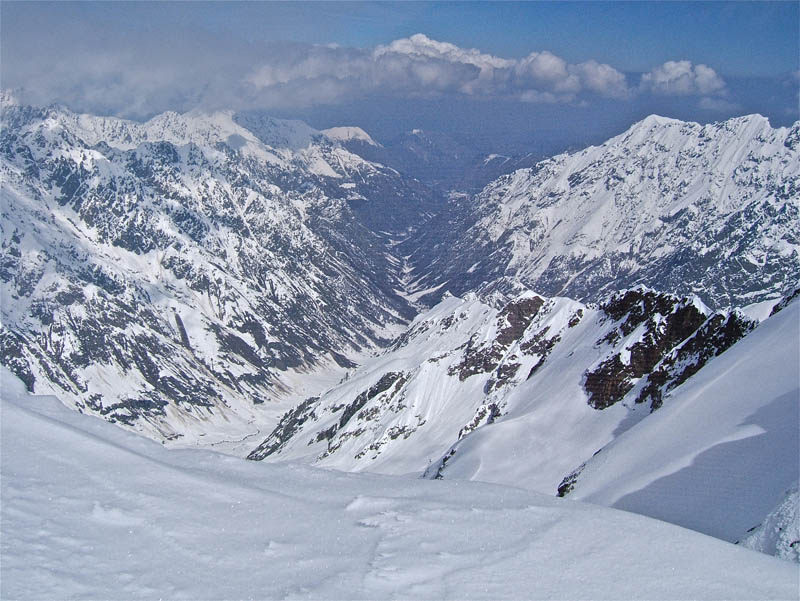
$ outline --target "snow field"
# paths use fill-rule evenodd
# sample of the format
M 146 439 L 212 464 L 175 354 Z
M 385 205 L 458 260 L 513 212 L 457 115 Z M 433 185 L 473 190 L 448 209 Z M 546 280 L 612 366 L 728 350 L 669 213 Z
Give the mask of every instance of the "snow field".
M 51 397 L 31 397 L 4 371 L 2 409 L 2 597 L 10 599 L 162 598 L 179 599 L 367 598 L 476 599 L 521 598 L 797 598 L 796 566 L 648 518 L 514 489 L 478 483 L 434 481 L 363 474 L 341 474 L 291 463 L 279 465 L 251 462 L 206 451 L 168 449 L 95 418 L 72 412 Z

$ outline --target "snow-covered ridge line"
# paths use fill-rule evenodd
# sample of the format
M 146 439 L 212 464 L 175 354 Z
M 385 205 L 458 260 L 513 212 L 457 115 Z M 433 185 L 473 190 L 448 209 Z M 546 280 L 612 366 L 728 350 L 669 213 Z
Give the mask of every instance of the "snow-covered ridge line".
M 370 135 L 361 128 L 356 126 L 340 126 L 321 130 L 321 132 L 330 139 L 340 142 L 355 141 L 365 143 L 372 146 L 381 147 Z

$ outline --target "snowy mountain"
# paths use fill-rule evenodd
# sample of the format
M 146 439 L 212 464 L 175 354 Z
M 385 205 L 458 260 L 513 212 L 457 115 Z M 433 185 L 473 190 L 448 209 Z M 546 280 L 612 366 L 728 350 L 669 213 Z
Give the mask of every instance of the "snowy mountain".
M 641 284 L 679 294 L 697 294 L 709 307 L 740 306 L 781 295 L 800 270 L 800 122 L 790 128 L 772 128 L 764 117 L 753 115 L 705 126 L 652 116 L 602 145 L 571 154 L 563 154 L 498 179 L 473 198 L 458 198 L 444 223 L 431 223 L 428 228 L 438 234 L 439 248 L 414 248 L 414 276 L 420 291 L 438 286 L 459 295 L 505 277 L 547 295 L 562 295 L 584 300 L 597 300 L 612 291 Z
M 772 540 L 770 551 L 797 560 L 800 556 L 800 524 L 796 509 L 800 448 L 800 385 L 797 368 L 800 363 L 800 344 L 797 337 L 800 324 L 800 299 L 796 299 L 674 391 L 663 409 L 624 433 L 588 460 L 570 482 L 570 497 L 647 515 L 735 542 L 764 523 L 754 547 L 764 549 L 764 541 Z
M 772 129 L 763 118 L 752 117 L 706 126 L 651 117 L 600 147 L 559 156 L 497 180 L 476 197 L 454 195 L 447 201 L 388 167 L 365 160 L 341 146 L 347 141 L 370 145 L 367 133 L 353 127 L 319 132 L 300 122 L 275 120 L 258 113 L 164 113 L 145 123 L 22 106 L 3 94 L 0 164 L 3 179 L 0 358 L 33 392 L 55 394 L 74 407 L 177 444 L 231 444 L 250 451 L 280 423 L 251 457 L 304 457 L 321 464 L 348 469 L 480 478 L 500 482 L 531 477 L 530 488 L 552 493 L 571 470 L 662 403 L 670 392 L 756 325 L 746 315 L 720 306 L 775 300 L 796 277 L 798 265 L 798 129 Z M 481 424 L 514 421 L 507 416 L 520 417 L 512 433 L 529 441 L 533 461 L 501 455 L 493 469 L 466 461 Z M 461 293 L 416 319 L 390 352 L 373 359 L 318 399 L 299 400 L 330 385 L 376 348 L 388 344 L 425 304 L 449 290 Z M 527 434 L 551 422 L 564 443 L 541 445 Z M 697 296 L 661 294 L 640 286 L 623 294 L 609 292 L 641 280 Z M 549 289 L 573 291 L 582 301 L 538 295 Z M 416 131 L 413 138 L 437 148 L 427 132 Z
M 475 479 L 517 485 L 554 495 L 564 476 L 621 432 L 661 406 L 670 392 L 757 325 L 739 311 L 712 312 L 696 298 L 683 299 L 641 288 L 613 295 L 600 306 L 590 306 L 565 298 L 545 298 L 528 291 L 509 299 L 497 293 L 482 301 L 474 294 L 464 298 L 450 297 L 418 318 L 388 351 L 349 373 L 344 381 L 319 397 L 306 400 L 284 416 L 272 434 L 249 457 L 255 459 L 303 458 L 317 465 L 347 470 Z M 477 447 L 468 442 L 474 437 L 482 441 Z
M 697 297 L 681 298 L 640 287 L 611 295 L 600 305 L 587 305 L 565 298 L 544 298 L 527 291 L 510 300 L 495 292 L 489 299 L 449 297 L 414 322 L 389 350 L 348 374 L 340 384 L 288 411 L 271 434 L 248 458 L 273 462 L 299 460 L 322 467 L 439 479 L 484 481 L 577 498 L 654 517 L 735 543 L 764 524 L 746 545 L 796 559 L 798 518 L 788 510 L 798 481 L 798 385 L 800 300 L 777 304 L 775 313 L 760 325 L 740 311 L 710 311 Z
M 2 397 L 2 597 L 339 597 L 792 598 L 797 592 L 796 568 L 650 518 L 663 520 L 787 559 L 798 560 L 798 350 L 800 247 L 800 127 L 774 129 L 758 115 L 707 126 L 651 117 L 601 146 L 559 156 L 499 178 L 476 195 L 438 192 L 369 157 L 394 156 L 357 126 L 318 131 L 301 122 L 274 119 L 259 113 L 163 113 L 144 123 L 23 106 L 3 92 L 0 125 L 0 265 Z M 464 155 L 454 142 L 418 130 L 408 135 L 408 159 L 431 167 L 431 183 L 455 181 L 453 172 L 434 177 L 437 165 L 484 164 L 474 177 L 511 168 L 512 158 Z M 237 456 L 167 449 L 27 393 L 23 388 L 176 447 L 203 446 Z M 378 474 L 336 474 L 309 466 Z
M 320 131 L 329 139 L 343 143 L 354 142 L 376 147 L 381 147 L 381 145 L 374 141 L 371 136 L 360 127 L 352 126 L 343 126 L 325 129 Z
M 162 439 L 218 440 L 258 433 L 258 424 L 285 411 L 281 403 L 306 386 L 299 373 L 350 365 L 349 357 L 376 347 L 415 312 L 397 291 L 402 288 L 400 262 L 391 252 L 391 236 L 398 219 L 421 218 L 436 198 L 388 168 L 365 161 L 304 124 L 249 114 L 191 112 L 183 115 L 168 112 L 143 123 L 17 105 L 4 96 L 0 142 L 0 173 L 3 182 L 0 357 L 34 392 L 56 394 L 81 411 L 95 413 Z M 387 208 L 403 203 L 396 215 Z
M 3 559 L 0 563 L 0 595 L 5 599 L 169 598 L 174 599 L 398 599 L 604 598 L 623 599 L 789 599 L 798 596 L 797 566 L 665 523 L 628 513 L 506 487 L 466 482 L 432 481 L 318 470 L 295 464 L 267 465 L 200 450 L 172 450 L 64 408 L 56 399 L 26 396 L 22 385 L 3 371 L 0 523 Z

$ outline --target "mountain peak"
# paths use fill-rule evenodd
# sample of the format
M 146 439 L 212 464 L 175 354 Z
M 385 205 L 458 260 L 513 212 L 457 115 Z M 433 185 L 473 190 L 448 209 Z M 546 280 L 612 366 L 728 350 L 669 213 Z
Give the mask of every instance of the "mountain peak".
M 321 130 L 324 135 L 330 139 L 339 142 L 357 141 L 365 143 L 372 146 L 381 147 L 368 133 L 361 128 L 356 126 L 339 126 Z
M 651 114 L 639 122 L 633 125 L 634 128 L 638 126 L 648 127 L 681 124 L 686 123 L 677 119 L 662 116 L 654 114 Z

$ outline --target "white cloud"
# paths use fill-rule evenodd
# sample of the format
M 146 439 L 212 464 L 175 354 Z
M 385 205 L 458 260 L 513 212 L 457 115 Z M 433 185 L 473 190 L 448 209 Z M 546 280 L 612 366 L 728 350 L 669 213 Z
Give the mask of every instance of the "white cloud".
M 561 93 L 573 94 L 579 91 L 581 86 L 578 77 L 568 71 L 568 65 L 565 60 L 547 51 L 534 52 L 517 62 L 515 66 L 515 73 L 520 80 L 533 84 L 538 90 L 550 90 Z
M 724 94 L 726 90 L 726 85 L 724 81 L 712 68 L 702 64 L 694 65 L 687 60 L 668 61 L 642 76 L 640 85 L 641 89 L 664 95 L 701 95 Z
M 372 51 L 325 47 L 309 49 L 306 56 L 290 62 L 271 61 L 258 67 L 247 77 L 247 81 L 260 90 L 283 84 L 302 82 L 313 89 L 315 80 L 330 78 L 348 82 L 353 92 L 390 91 L 420 95 L 450 92 L 521 99 L 527 102 L 571 102 L 581 93 L 599 94 L 604 96 L 623 97 L 629 93 L 624 74 L 609 65 L 593 61 L 572 65 L 549 51 L 535 52 L 522 59 L 508 59 L 434 40 L 421 33 L 375 47 Z
M 142 118 L 167 109 L 186 110 L 199 106 L 210 109 L 289 109 L 338 104 L 374 95 L 400 98 L 456 95 L 527 102 L 584 104 L 601 97 L 622 99 L 644 90 L 656 93 L 724 97 L 726 84 L 712 68 L 683 61 L 670 61 L 642 76 L 640 85 L 631 89 L 625 74 L 610 65 L 591 60 L 574 64 L 545 49 L 514 60 L 440 41 L 419 34 L 367 49 L 293 43 L 258 44 L 240 40 L 221 40 L 199 33 L 188 39 L 154 34 L 145 38 L 122 34 L 100 45 L 82 44 L 80 40 L 97 34 L 93 29 L 61 32 L 48 48 L 37 53 L 37 48 L 20 46 L 4 65 L 4 86 L 22 88 L 21 100 L 39 105 L 59 101 L 79 110 Z
M 628 96 L 630 93 L 624 74 L 623 74 L 607 64 L 600 64 L 593 60 L 570 67 L 573 72 L 577 73 L 580 78 L 583 87 L 604 96 L 615 97 L 620 98 Z

